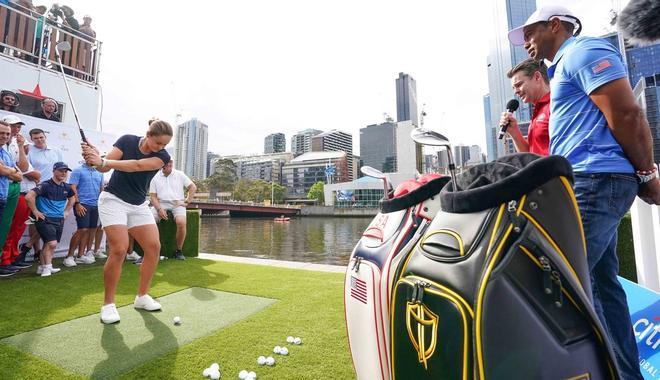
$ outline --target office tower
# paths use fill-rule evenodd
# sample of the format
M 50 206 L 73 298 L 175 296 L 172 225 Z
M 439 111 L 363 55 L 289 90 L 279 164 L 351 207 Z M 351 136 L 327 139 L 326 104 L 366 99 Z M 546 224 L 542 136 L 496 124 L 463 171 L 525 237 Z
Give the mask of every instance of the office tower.
M 319 181 L 325 183 L 339 183 L 349 181 L 348 176 L 349 169 L 348 160 L 348 153 L 340 151 L 323 151 L 319 152 L 312 152 L 306 153 L 295 158 L 282 166 L 282 184 L 286 189 L 286 197 L 289 199 L 305 199 L 312 185 Z M 328 170 L 329 167 L 335 168 L 331 173 Z
M 176 153 L 175 168 L 182 171 L 190 177 L 194 179 L 206 179 L 208 139 L 208 126 L 195 118 L 192 119 L 177 126 L 176 133 Z
M 311 152 L 338 151 L 346 152 L 347 154 L 346 158 L 348 163 L 348 168 L 353 168 L 352 139 L 352 135 L 335 129 L 315 135 L 311 139 Z M 348 180 L 350 181 L 354 179 L 354 174 L 352 170 L 348 170 Z
M 222 159 L 232 160 L 236 168 L 236 175 L 238 179 L 243 179 L 262 180 L 281 184 L 281 172 L 283 165 L 289 162 L 293 159 L 293 154 L 286 152 L 274 153 L 259 155 L 235 155 L 222 157 Z
M 206 175 L 207 177 L 213 175 L 215 170 L 213 166 L 216 160 L 216 159 L 220 157 L 220 155 L 214 153 L 209 151 L 207 154 L 206 167 Z
M 396 157 L 395 134 L 396 123 L 388 121 L 380 124 L 372 124 L 360 129 L 360 137 L 359 141 L 360 147 L 360 152 L 363 166 L 369 166 L 386 173 L 396 172 Z
M 417 103 L 416 82 L 410 75 L 400 72 L 399 76 L 396 80 L 396 91 L 397 113 L 397 122 L 410 120 L 414 126 L 419 126 L 418 121 Z
M 297 156 L 311 151 L 311 138 L 316 135 L 323 133 L 323 131 L 314 129 L 308 129 L 301 131 L 291 137 L 291 151 L 295 157 Z
M 488 159 L 491 160 L 504 155 L 504 140 L 498 140 L 500 114 L 505 111 L 507 102 L 514 97 L 510 80 L 505 74 L 518 63 L 528 58 L 528 54 L 522 46 L 513 46 L 508 39 L 508 31 L 523 24 L 536 8 L 536 0 L 492 0 L 492 8 L 494 30 L 490 33 L 489 53 L 487 61 L 487 69 L 489 82 L 488 107 L 484 104 L 484 112 L 489 111 L 491 132 L 487 134 Z M 520 101 L 520 107 L 515 115 L 520 124 L 528 124 L 531 118 L 531 106 Z
M 286 151 L 286 144 L 285 135 L 282 133 L 276 133 L 268 135 L 265 139 L 264 146 L 264 154 L 275 153 L 280 153 Z
M 659 165 L 660 161 L 660 73 L 654 75 L 640 78 L 634 89 L 634 94 L 639 104 L 644 108 L 651 132 L 653 140 L 654 162 Z

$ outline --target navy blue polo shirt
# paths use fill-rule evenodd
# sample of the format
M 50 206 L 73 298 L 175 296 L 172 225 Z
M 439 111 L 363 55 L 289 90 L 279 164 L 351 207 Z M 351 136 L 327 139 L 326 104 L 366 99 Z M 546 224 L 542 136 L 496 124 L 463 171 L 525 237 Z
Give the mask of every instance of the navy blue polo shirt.
M 75 195 L 71 187 L 68 183 L 63 182 L 58 185 L 51 179 L 47 180 L 47 181 L 39 183 L 36 187 L 31 190 L 37 194 L 36 205 L 38 210 L 42 212 L 45 216 L 53 218 L 63 218 L 67 199 Z

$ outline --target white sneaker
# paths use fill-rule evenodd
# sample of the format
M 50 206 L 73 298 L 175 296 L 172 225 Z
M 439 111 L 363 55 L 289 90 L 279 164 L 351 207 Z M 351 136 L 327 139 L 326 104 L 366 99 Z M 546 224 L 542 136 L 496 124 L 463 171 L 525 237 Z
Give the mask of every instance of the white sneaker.
M 68 256 L 70 257 L 66 257 L 63 261 L 63 265 L 67 267 L 74 267 L 77 265 L 76 261 L 73 256 Z
M 42 270 L 40 274 L 41 277 L 45 277 L 50 276 L 52 275 L 50 267 L 46 266 L 42 269 Z
M 47 266 L 49 270 L 52 274 L 59 272 L 61 270 L 60 268 L 56 268 L 51 265 L 53 264 L 51 264 L 47 265 Z M 44 269 L 45 271 L 45 268 Z
M 92 264 L 96 261 L 94 259 L 89 257 L 90 256 L 83 255 L 85 256 L 77 257 L 75 260 L 76 263 L 81 264 Z
M 134 261 L 140 258 L 141 256 L 136 252 L 134 251 L 129 254 L 127 254 L 126 259 L 130 261 Z
M 161 309 L 161 305 L 157 302 L 150 296 L 146 294 L 142 296 L 136 296 L 134 303 L 134 309 L 143 309 L 149 311 L 156 311 Z
M 39 265 L 37 268 L 36 273 L 37 274 L 39 275 L 43 273 L 44 266 L 43 265 Z
M 98 251 L 93 252 L 94 257 L 98 259 L 103 259 L 107 258 L 107 256 L 103 251 L 99 249 Z
M 106 324 L 110 324 L 115 323 L 120 321 L 120 317 L 116 307 L 114 303 L 102 306 L 100 316 L 102 323 Z
M 93 264 L 96 261 L 94 256 L 94 252 L 92 250 L 88 250 L 84 256 L 85 257 L 87 257 Z

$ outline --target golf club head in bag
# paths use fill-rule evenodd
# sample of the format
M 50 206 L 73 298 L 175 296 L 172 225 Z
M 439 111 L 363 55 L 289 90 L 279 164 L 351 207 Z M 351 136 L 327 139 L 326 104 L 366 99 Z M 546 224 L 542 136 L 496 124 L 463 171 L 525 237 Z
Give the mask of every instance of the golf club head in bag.
M 441 146 L 446 148 L 448 167 L 451 176 L 451 180 L 454 185 L 456 184 L 456 172 L 452 152 L 451 145 L 448 138 L 441 134 L 432 130 L 423 128 L 414 128 L 411 133 L 411 137 L 417 144 L 432 146 Z

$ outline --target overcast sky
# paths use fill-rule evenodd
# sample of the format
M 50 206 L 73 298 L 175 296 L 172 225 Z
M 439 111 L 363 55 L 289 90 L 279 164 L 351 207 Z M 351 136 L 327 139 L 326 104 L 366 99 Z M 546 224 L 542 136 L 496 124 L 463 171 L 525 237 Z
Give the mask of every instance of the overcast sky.
M 103 90 L 103 129 L 118 134 L 142 132 L 149 117 L 156 116 L 174 123 L 178 112 L 182 114 L 181 122 L 195 116 L 209 126 L 209 150 L 222 154 L 262 153 L 264 136 L 276 132 L 285 132 L 289 150 L 290 137 L 298 131 L 308 128 L 327 130 L 336 128 L 353 134 L 355 152 L 359 151 L 359 128 L 384 121 L 384 112 L 396 119 L 395 82 L 399 72 L 409 73 L 417 82 L 417 98 L 428 114 L 424 124 L 445 134 L 456 143 L 485 145 L 482 97 L 487 93 L 486 59 L 488 52 L 488 35 L 492 29 L 491 0 L 472 1 L 370 0 L 296 1 L 285 0 L 201 1 L 102 1 L 68 0 L 61 3 L 71 5 L 80 21 L 85 14 L 92 14 L 97 37 L 103 42 L 100 79 Z M 557 0 L 573 9 L 583 21 L 587 36 L 603 33 L 611 7 L 617 7 L 616 0 Z

